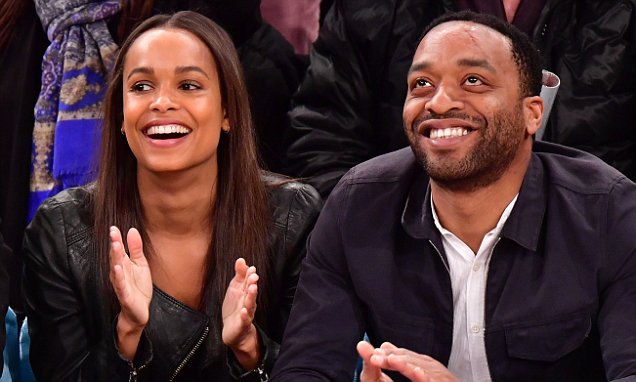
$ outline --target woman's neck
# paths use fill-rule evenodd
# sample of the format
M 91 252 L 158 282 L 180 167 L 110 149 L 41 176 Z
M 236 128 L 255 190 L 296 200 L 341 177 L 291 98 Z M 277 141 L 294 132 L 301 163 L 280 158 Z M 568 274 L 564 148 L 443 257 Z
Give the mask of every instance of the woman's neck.
M 160 174 L 140 172 L 137 177 L 141 204 L 143 209 L 145 227 L 148 233 L 159 233 L 163 235 L 181 235 L 204 231 L 211 225 L 210 219 L 216 196 L 216 174 L 164 173 Z
M 170 174 L 138 173 L 138 185 L 144 219 L 144 227 L 152 248 L 152 253 L 148 260 L 152 273 L 153 283 L 165 292 L 193 309 L 199 309 L 205 276 L 206 259 L 213 236 L 213 222 L 211 218 L 216 196 L 216 175 L 210 172 L 195 174 L 181 173 Z

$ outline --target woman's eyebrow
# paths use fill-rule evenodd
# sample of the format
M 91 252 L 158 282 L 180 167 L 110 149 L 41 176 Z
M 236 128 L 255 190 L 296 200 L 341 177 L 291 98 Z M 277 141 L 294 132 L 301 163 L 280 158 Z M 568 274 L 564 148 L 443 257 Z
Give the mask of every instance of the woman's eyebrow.
M 201 73 L 202 74 L 208 79 L 209 79 L 209 77 L 207 73 L 201 68 L 193 65 L 194 66 L 180 66 L 175 69 L 175 73 L 180 74 L 188 72 L 192 72 L 192 71 Z
M 147 67 L 137 67 L 139 68 L 135 68 L 128 74 L 127 79 L 130 79 L 131 76 L 137 73 L 148 74 L 153 74 L 154 72 L 155 71 L 151 68 Z

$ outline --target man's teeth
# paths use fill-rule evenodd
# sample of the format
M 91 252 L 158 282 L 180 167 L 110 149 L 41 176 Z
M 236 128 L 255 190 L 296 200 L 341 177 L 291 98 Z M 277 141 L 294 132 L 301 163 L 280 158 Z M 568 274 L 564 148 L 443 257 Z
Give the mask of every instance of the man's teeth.
M 444 129 L 432 129 L 430 133 L 430 139 L 435 139 L 450 138 L 464 136 L 470 132 L 464 128 L 446 128 Z
M 146 133 L 147 135 L 166 134 L 176 134 L 174 133 L 182 134 L 186 134 L 190 132 L 189 128 L 179 125 L 172 124 L 170 125 L 162 125 L 152 126 L 148 129 Z

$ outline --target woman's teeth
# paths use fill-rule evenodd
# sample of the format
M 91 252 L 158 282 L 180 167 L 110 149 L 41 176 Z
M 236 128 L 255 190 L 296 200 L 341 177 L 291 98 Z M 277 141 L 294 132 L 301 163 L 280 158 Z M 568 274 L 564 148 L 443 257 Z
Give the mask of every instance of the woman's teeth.
M 152 135 L 173 134 L 188 134 L 191 130 L 181 125 L 170 124 L 172 125 L 160 125 L 152 126 L 146 131 L 146 135 Z

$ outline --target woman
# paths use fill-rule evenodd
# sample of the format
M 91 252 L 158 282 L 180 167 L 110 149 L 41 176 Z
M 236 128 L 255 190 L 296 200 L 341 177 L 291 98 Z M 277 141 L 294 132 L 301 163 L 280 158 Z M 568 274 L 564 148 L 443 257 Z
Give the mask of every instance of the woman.
M 193 12 L 181 12 L 171 16 L 155 16 L 140 24 L 122 45 L 106 97 L 99 176 L 96 184 L 64 191 L 43 203 L 26 233 L 25 288 L 31 338 L 30 360 L 38 380 L 261 380 L 272 366 L 292 301 L 306 237 L 320 209 L 320 200 L 314 189 L 259 171 L 248 102 L 237 55 L 227 34 L 209 19 Z

